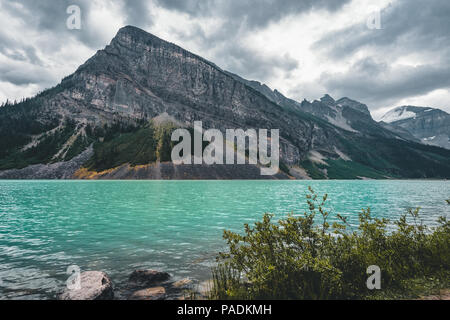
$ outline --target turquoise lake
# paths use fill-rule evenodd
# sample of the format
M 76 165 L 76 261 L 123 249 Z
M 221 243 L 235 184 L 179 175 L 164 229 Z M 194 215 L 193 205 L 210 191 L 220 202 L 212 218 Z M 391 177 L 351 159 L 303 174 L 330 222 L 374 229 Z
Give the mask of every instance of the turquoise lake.
M 420 207 L 425 224 L 434 225 L 440 215 L 450 217 L 450 207 L 444 201 L 450 197 L 450 181 L 444 181 L 0 181 L 0 299 L 32 299 L 53 298 L 67 280 L 66 270 L 69 265 L 78 265 L 82 271 L 93 270 L 106 271 L 115 283 L 123 283 L 132 271 L 139 268 L 149 268 L 167 271 L 177 279 L 189 277 L 201 281 L 210 278 L 210 268 L 217 253 L 225 248 L 222 236 L 224 228 L 240 232 L 244 223 L 251 223 L 262 217 L 263 213 L 269 212 L 281 217 L 289 213 L 302 214 L 306 208 L 307 186 L 312 186 L 319 195 L 329 193 L 328 209 L 349 217 L 351 223 L 357 223 L 357 214 L 363 208 L 371 207 L 374 216 L 394 219 L 411 207 Z

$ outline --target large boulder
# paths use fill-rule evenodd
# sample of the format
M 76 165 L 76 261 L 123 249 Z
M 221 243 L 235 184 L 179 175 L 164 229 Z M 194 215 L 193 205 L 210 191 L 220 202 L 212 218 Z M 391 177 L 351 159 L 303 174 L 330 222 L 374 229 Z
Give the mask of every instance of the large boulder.
M 166 292 L 164 288 L 162 287 L 155 287 L 153 288 L 149 288 L 141 290 L 135 292 L 130 296 L 129 300 L 164 300 L 166 297 Z
M 80 283 L 81 285 L 79 289 L 70 289 L 66 288 L 64 292 L 60 295 L 59 300 L 111 300 L 114 298 L 114 293 L 113 284 L 111 280 L 107 274 L 103 272 L 97 271 L 89 271 L 81 273 L 80 278 Z
M 170 274 L 166 272 L 162 272 L 154 270 L 135 270 L 129 277 L 129 282 L 136 286 L 145 287 L 153 286 L 154 285 L 166 281 L 170 278 Z

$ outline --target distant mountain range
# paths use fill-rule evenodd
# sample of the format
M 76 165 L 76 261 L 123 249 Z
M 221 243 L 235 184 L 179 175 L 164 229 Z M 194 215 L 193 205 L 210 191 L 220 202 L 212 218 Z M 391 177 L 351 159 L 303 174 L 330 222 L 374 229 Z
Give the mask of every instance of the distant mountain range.
M 201 57 L 135 27 L 128 26 L 121 29 L 108 46 L 101 50 L 55 87 L 16 104 L 7 104 L 0 108 L 0 178 L 17 179 L 30 178 L 133 179 L 252 179 L 261 178 L 258 167 L 253 165 L 175 165 L 170 162 L 170 153 L 173 143 L 169 139 L 174 128 L 184 127 L 190 129 L 194 121 L 202 121 L 205 129 L 251 128 L 280 129 L 280 172 L 271 178 L 373 179 L 394 178 L 450 178 L 450 150 L 429 145 L 443 138 L 445 129 L 433 139 L 435 129 L 448 126 L 448 119 L 433 111 L 423 112 L 434 116 L 431 126 L 425 119 L 426 129 L 419 123 L 403 123 L 415 117 L 395 119 L 395 113 L 387 117 L 390 121 L 378 122 L 373 120 L 366 105 L 347 98 L 335 100 L 327 94 L 319 100 L 297 102 L 266 86 L 225 71 Z
M 256 81 L 250 81 L 243 79 L 236 75 L 230 74 L 237 79 L 244 82 L 248 85 L 262 93 L 270 100 L 286 108 L 297 109 L 310 113 L 331 123 L 343 129 L 351 131 L 363 131 L 367 133 L 374 133 L 383 134 L 379 126 L 391 132 L 386 135 L 389 136 L 393 133 L 404 139 L 425 144 L 438 146 L 443 148 L 450 149 L 450 115 L 444 111 L 439 109 L 427 107 L 405 106 L 395 108 L 386 113 L 376 125 L 366 104 L 345 97 L 335 101 L 331 96 L 327 94 L 319 100 L 311 102 L 304 100 L 300 103 L 294 100 L 287 98 L 278 91 L 272 90 L 267 86 Z
M 422 143 L 432 145 L 439 146 L 450 150 L 450 114 L 438 109 L 427 107 L 407 106 L 403 106 L 393 109 L 384 115 L 381 120 L 386 123 L 389 123 L 393 130 L 405 130 L 411 134 Z

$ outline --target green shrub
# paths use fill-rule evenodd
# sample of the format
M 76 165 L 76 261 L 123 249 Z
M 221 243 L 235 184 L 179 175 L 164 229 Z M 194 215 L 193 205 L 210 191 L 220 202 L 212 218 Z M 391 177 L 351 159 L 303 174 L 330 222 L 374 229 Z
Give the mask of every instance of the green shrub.
M 272 215 L 267 214 L 251 228 L 247 223 L 243 234 L 225 231 L 224 236 L 229 248 L 228 252 L 219 254 L 218 265 L 213 270 L 213 286 L 210 298 L 227 299 L 356 299 L 369 298 L 377 293 L 366 288 L 366 281 L 369 276 L 366 272 L 369 266 L 376 265 L 381 269 L 382 289 L 404 293 L 412 279 L 427 277 L 442 280 L 445 285 L 449 285 L 450 253 L 450 223 L 444 218 L 440 218 L 438 227 L 429 228 L 420 221 L 419 210 L 410 210 L 392 225 L 389 220 L 372 217 L 370 209 L 364 210 L 359 214 L 359 225 L 355 230 L 350 226 L 344 216 L 336 215 L 338 222 L 330 223 L 330 213 L 323 208 L 327 200 L 327 194 L 320 199 L 310 187 L 310 192 L 307 196 L 309 210 L 301 216 L 290 215 L 274 224 Z

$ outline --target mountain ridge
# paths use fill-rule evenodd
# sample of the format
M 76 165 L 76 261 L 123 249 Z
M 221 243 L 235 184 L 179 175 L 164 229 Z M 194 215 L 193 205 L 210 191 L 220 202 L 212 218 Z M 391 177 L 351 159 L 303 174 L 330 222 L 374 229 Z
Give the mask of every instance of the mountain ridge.
M 428 107 L 406 106 L 395 107 L 390 110 L 378 121 L 374 120 L 367 105 L 355 100 L 345 97 L 336 100 L 328 94 L 324 94 L 322 98 L 311 101 L 304 99 L 301 103 L 285 96 L 276 89 L 273 90 L 265 84 L 259 82 L 254 80 L 247 80 L 235 74 L 227 72 L 236 79 L 243 82 L 263 94 L 270 100 L 288 109 L 298 109 L 312 114 L 327 121 L 332 124 L 346 130 L 353 131 L 352 127 L 349 120 L 340 114 L 340 118 L 336 119 L 336 110 L 332 110 L 329 106 L 347 106 L 366 115 L 366 119 L 358 119 L 363 121 L 363 125 L 372 127 L 379 131 L 385 129 L 400 138 L 413 142 L 437 146 L 450 150 L 450 133 L 438 134 L 433 136 L 429 134 L 428 137 L 424 137 L 417 133 L 417 130 L 405 128 L 405 124 L 395 123 L 398 121 L 416 117 L 416 113 L 410 111 L 409 115 L 403 114 L 405 118 L 394 118 L 390 121 L 386 118 L 390 115 L 408 108 L 425 112 L 429 111 L 446 115 L 448 114 L 441 109 Z M 331 113 L 332 117 L 328 117 Z
M 417 145 L 384 128 L 373 120 L 365 105 L 347 98 L 318 101 L 298 103 L 275 90 L 272 99 L 266 96 L 271 88 L 260 89 L 261 84 L 246 80 L 221 69 L 213 63 L 174 44 L 165 41 L 138 28 L 128 26 L 121 29 L 106 48 L 98 51 L 72 74 L 64 78 L 59 85 L 23 102 L 0 109 L 0 133 L 6 137 L 0 157 L 0 178 L 8 175 L 8 170 L 20 170 L 36 164 L 48 165 L 69 161 L 93 145 L 93 157 L 78 169 L 94 173 L 107 169 L 123 168 L 128 171 L 119 178 L 136 178 L 131 171 L 139 166 L 167 162 L 171 147 L 170 132 L 177 126 L 190 127 L 195 120 L 203 121 L 205 129 L 251 128 L 280 129 L 281 172 L 276 178 L 298 177 L 297 173 L 304 170 L 309 178 L 361 178 L 412 177 L 423 178 L 450 177 L 449 152 L 433 147 Z M 240 173 L 238 168 L 226 172 L 205 167 L 216 171 L 204 175 L 210 178 L 254 178 L 252 168 Z M 180 178 L 175 172 L 178 168 L 159 167 L 160 171 L 144 173 L 137 178 L 148 179 L 159 178 Z M 173 120 L 177 125 L 161 126 L 152 121 L 164 115 Z M 186 176 L 181 178 L 195 179 L 195 170 L 186 170 Z M 313 106 L 324 109 L 323 113 L 308 112 Z M 167 170 L 173 172 L 165 175 L 161 170 Z M 100 178 L 110 178 L 107 173 Z M 330 123 L 331 115 L 336 122 Z M 28 144 L 33 147 L 23 150 Z
M 428 107 L 408 106 L 401 106 L 393 109 L 386 113 L 380 120 L 386 122 L 395 130 L 405 130 L 415 137 L 419 142 L 426 144 L 438 146 L 443 148 L 450 149 L 450 114 L 440 109 Z

